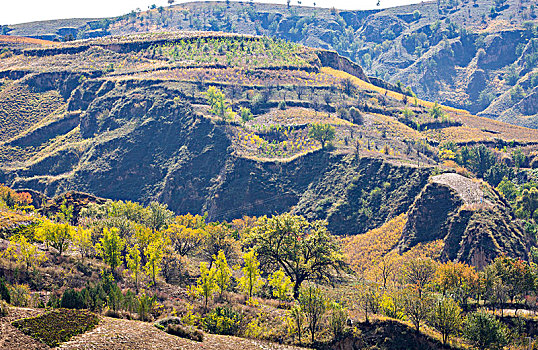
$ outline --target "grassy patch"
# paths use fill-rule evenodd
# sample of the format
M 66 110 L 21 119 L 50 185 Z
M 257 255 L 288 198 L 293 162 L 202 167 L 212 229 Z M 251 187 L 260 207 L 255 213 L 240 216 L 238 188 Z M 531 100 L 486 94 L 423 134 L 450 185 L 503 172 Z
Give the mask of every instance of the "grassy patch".
M 72 337 L 83 333 L 92 329 L 98 324 L 99 320 L 98 316 L 86 310 L 57 309 L 36 317 L 27 318 L 15 321 L 12 324 L 26 334 L 52 347 L 55 347 L 62 343 L 67 341 Z

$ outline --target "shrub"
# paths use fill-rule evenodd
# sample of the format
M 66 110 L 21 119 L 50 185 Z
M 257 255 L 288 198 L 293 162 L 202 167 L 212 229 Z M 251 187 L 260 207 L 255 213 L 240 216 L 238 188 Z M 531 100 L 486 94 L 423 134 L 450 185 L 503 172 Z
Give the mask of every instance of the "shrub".
M 11 299 L 9 290 L 5 281 L 3 280 L 5 279 L 0 278 L 0 300 L 5 300 L 7 303 L 11 303 Z
M 79 292 L 73 289 L 67 289 L 63 294 L 60 302 L 60 306 L 63 308 L 74 309 L 81 309 L 85 307 L 84 302 L 83 295 Z
M 358 108 L 352 107 L 349 109 L 349 115 L 350 117 L 352 122 L 356 124 L 361 125 L 363 124 L 363 118 Z
M 288 107 L 287 106 L 285 101 L 280 101 L 278 105 L 278 107 L 280 110 L 284 110 Z
M 1 300 L 0 301 L 0 317 L 4 317 L 9 315 L 9 307 L 7 303 L 5 301 Z
M 203 324 L 205 329 L 209 332 L 214 334 L 229 335 L 235 335 L 239 331 L 241 319 L 241 315 L 235 311 L 230 308 L 224 307 L 217 307 L 203 319 Z
M 28 306 L 30 298 L 30 291 L 28 286 L 26 285 L 16 284 L 18 285 L 13 285 L 10 292 L 11 299 L 11 303 L 13 306 L 17 306 L 22 307 Z
M 203 332 L 193 327 L 189 326 L 184 326 L 177 324 L 169 324 L 166 328 L 166 332 L 173 335 L 183 338 L 189 339 L 195 341 L 202 342 L 204 338 Z
M 346 121 L 349 117 L 349 112 L 346 108 L 342 107 L 339 107 L 337 110 L 337 114 L 339 118 L 346 119 Z
M 253 117 L 252 113 L 250 109 L 245 107 L 241 107 L 240 111 L 240 115 L 243 122 L 246 122 L 253 119 Z
M 485 311 L 481 310 L 469 314 L 465 319 L 464 332 L 464 336 L 479 349 L 500 348 L 507 344 L 506 328 L 500 321 L 496 319 L 494 315 L 488 313 Z

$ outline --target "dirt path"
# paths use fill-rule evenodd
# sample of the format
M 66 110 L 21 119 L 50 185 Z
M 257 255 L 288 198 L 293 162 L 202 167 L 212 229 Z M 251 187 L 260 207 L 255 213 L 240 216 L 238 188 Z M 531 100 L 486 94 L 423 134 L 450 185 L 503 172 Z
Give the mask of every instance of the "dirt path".
M 80 349 L 105 350 L 171 350 L 176 349 L 189 350 L 210 349 L 223 350 L 236 350 L 273 349 L 277 350 L 284 349 L 298 349 L 300 348 L 291 347 L 254 340 L 239 338 L 206 334 L 202 343 L 192 341 L 170 335 L 155 328 L 152 324 L 136 321 L 122 320 L 103 317 L 100 323 L 94 330 L 78 336 L 74 338 L 70 341 L 61 345 L 59 349 L 67 349 L 71 350 Z

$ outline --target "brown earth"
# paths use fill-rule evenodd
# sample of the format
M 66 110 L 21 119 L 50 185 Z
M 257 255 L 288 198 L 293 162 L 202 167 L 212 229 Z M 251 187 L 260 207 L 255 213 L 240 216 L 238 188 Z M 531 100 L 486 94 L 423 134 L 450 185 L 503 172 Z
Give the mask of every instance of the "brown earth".
M 58 349 L 129 350 L 169 350 L 176 349 L 193 350 L 202 349 L 233 350 L 242 349 L 247 350 L 262 349 L 266 350 L 291 349 L 301 349 L 296 347 L 276 344 L 257 340 L 218 335 L 206 334 L 203 342 L 197 342 L 170 335 L 156 328 L 150 323 L 102 317 L 100 323 L 93 330 L 75 337 L 70 341 L 61 345 Z M 22 350 L 49 349 L 49 347 L 26 335 L 11 325 L 12 321 L 23 318 L 37 316 L 45 310 L 22 308 L 10 308 L 10 316 L 0 318 L 0 350 Z

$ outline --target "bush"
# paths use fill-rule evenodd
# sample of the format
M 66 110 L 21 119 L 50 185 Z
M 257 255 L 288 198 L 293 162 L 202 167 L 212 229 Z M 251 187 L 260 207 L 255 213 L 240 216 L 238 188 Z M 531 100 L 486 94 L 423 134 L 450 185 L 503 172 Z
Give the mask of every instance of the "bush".
M 195 341 L 202 342 L 204 338 L 203 332 L 193 327 L 189 326 L 184 326 L 177 324 L 169 324 L 166 328 L 166 332 L 173 335 L 183 338 L 189 339 Z
M 5 281 L 3 280 L 5 279 L 0 278 L 0 300 L 3 300 L 7 302 L 7 303 L 11 303 L 11 298 L 9 290 Z
M 63 308 L 74 309 L 82 309 L 85 307 L 82 293 L 75 291 L 77 290 L 71 289 L 67 289 L 63 294 L 60 302 L 60 306 Z
M 337 110 L 337 114 L 339 118 L 347 120 L 349 117 L 349 111 L 344 107 L 339 107 Z
M 5 301 L 1 300 L 0 301 L 0 317 L 4 317 L 9 315 L 9 307 L 7 303 Z
M 361 125 L 363 124 L 363 119 L 362 115 L 358 109 L 354 107 L 351 107 L 349 111 L 349 115 L 351 119 L 352 122 L 356 124 Z
M 13 285 L 10 292 L 11 299 L 11 303 L 13 306 L 24 307 L 28 306 L 30 299 L 30 291 L 28 286 L 26 285 L 16 284 L 18 285 Z
M 235 311 L 229 308 L 225 307 L 217 307 L 203 319 L 203 324 L 205 329 L 209 332 L 214 334 L 229 335 L 236 335 L 239 330 L 240 326 L 241 319 L 241 315 Z
M 284 110 L 288 107 L 287 106 L 285 101 L 280 101 L 278 105 L 278 107 L 280 110 Z
M 481 310 L 471 313 L 466 317 L 464 329 L 464 336 L 479 349 L 501 348 L 507 344 L 506 327 L 493 315 L 486 312 L 486 311 Z

